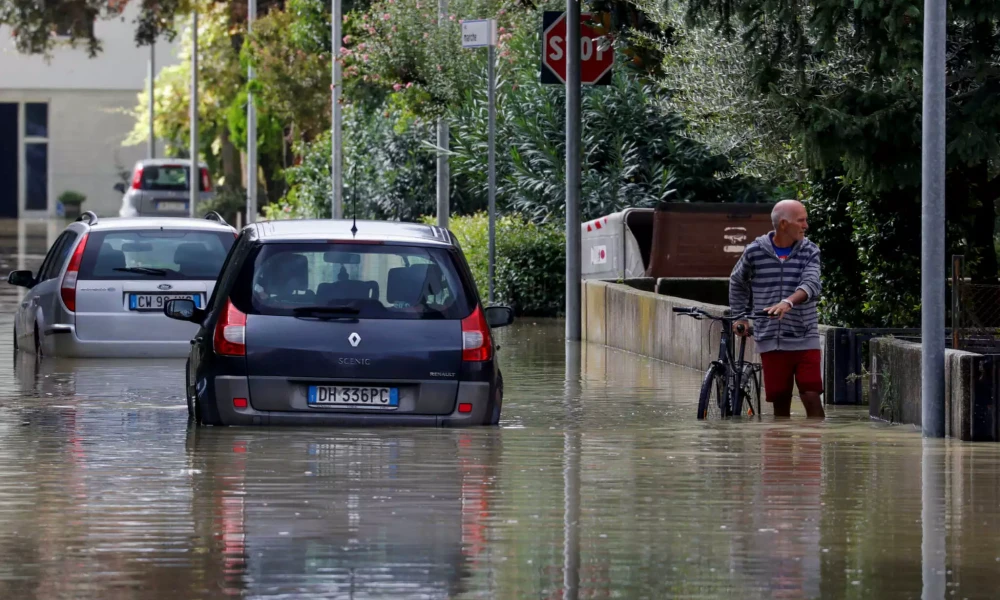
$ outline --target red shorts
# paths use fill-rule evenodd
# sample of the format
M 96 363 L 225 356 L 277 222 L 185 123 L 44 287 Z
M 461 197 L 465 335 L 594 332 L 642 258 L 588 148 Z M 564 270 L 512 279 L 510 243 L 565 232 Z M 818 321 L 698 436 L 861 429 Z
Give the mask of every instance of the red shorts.
M 761 358 L 765 391 L 767 401 L 772 402 L 776 399 L 791 398 L 793 391 L 793 383 L 797 385 L 799 392 L 810 392 L 823 393 L 823 386 L 821 368 L 821 352 L 817 349 L 798 351 L 774 351 L 762 353 Z

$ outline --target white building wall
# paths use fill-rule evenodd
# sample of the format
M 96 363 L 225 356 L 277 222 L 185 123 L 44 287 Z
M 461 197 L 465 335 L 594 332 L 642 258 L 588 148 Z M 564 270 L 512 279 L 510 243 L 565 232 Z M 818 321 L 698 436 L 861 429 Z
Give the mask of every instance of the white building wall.
M 9 28 L 0 28 L 0 102 L 45 102 L 49 104 L 48 141 L 49 162 L 48 213 L 54 214 L 57 197 L 64 191 L 75 190 L 88 196 L 83 208 L 105 216 L 116 214 L 122 197 L 114 189 L 120 167 L 130 171 L 136 161 L 146 155 L 146 144 L 126 147 L 121 145 L 136 123 L 129 113 L 138 103 L 137 95 L 147 84 L 149 47 L 137 48 L 134 41 L 134 19 L 138 3 L 132 1 L 121 19 L 95 22 L 95 34 L 103 43 L 103 51 L 92 60 L 82 45 L 75 48 L 61 47 L 53 51 L 51 58 L 17 53 Z M 178 63 L 176 44 L 160 42 L 156 45 L 156 72 Z M 15 150 L 0 147 L 0 153 Z

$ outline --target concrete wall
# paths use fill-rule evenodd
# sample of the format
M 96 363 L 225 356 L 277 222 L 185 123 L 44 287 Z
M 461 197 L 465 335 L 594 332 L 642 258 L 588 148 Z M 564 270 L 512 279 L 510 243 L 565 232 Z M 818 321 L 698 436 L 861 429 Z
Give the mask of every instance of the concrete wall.
M 720 324 L 711 321 L 697 320 L 671 312 L 674 307 L 697 307 L 721 316 L 727 307 L 638 290 L 627 285 L 593 280 L 582 281 L 583 310 L 582 319 L 582 333 L 584 340 L 605 345 L 696 369 L 706 369 L 717 356 L 720 337 Z M 759 355 L 752 340 L 748 340 L 746 358 L 759 363 Z M 821 335 L 826 336 L 827 328 L 821 327 Z
M 988 356 L 948 349 L 945 356 L 945 400 L 946 436 L 968 441 L 1000 441 L 998 434 L 997 386 L 1000 361 L 997 356 Z M 873 418 L 921 426 L 921 344 L 890 338 L 880 338 L 870 341 L 870 359 L 871 387 L 869 411 Z

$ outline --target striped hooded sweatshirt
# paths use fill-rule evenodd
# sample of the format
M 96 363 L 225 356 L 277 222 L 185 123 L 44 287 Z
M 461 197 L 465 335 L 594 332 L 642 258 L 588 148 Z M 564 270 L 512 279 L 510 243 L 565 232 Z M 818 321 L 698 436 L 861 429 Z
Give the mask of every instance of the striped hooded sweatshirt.
M 773 231 L 756 239 L 747 246 L 733 270 L 730 278 L 729 295 L 730 308 L 734 313 L 764 310 L 791 296 L 796 290 L 803 289 L 809 298 L 787 312 L 782 319 L 756 319 L 754 323 L 754 336 L 759 352 L 779 350 L 790 351 L 817 349 L 821 348 L 818 328 L 817 301 L 821 291 L 820 251 L 817 245 L 807 239 L 795 243 L 785 261 L 779 259 L 772 245 Z

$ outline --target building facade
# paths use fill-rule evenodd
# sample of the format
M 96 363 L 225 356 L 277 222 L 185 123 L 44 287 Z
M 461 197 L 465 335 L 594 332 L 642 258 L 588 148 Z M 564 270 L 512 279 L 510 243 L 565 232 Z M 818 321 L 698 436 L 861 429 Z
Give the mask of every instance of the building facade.
M 66 191 L 77 191 L 87 196 L 83 208 L 104 216 L 116 214 L 121 203 L 121 195 L 112 188 L 121 179 L 120 171 L 127 171 L 148 152 L 146 145 L 122 146 L 136 122 L 132 114 L 138 102 L 137 95 L 148 83 L 149 47 L 136 47 L 134 40 L 134 20 L 137 3 L 130 3 L 121 18 L 94 22 L 95 35 L 103 42 L 103 52 L 90 59 L 85 48 L 64 46 L 54 49 L 50 58 L 17 52 L 10 28 L 0 28 L 0 218 L 55 216 L 59 196 Z M 155 48 L 157 71 L 177 63 L 176 45 L 160 41 Z

